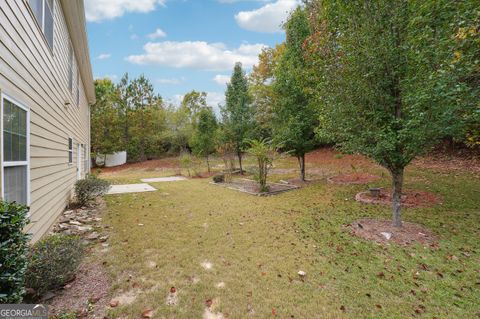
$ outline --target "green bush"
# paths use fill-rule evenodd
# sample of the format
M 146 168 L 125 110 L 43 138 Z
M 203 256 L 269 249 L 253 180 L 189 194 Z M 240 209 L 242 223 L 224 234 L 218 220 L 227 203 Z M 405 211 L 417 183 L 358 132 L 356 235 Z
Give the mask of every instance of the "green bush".
M 75 194 L 78 204 L 84 205 L 88 203 L 97 197 L 105 194 L 108 190 L 110 186 L 109 182 L 98 178 L 94 175 L 88 175 L 85 179 L 77 181 L 75 184 Z
M 220 174 L 213 176 L 213 181 L 216 183 L 223 183 L 225 180 L 225 175 L 223 174 Z
M 79 236 L 71 236 L 55 234 L 47 237 L 37 243 L 32 247 L 28 257 L 28 268 L 26 273 L 25 284 L 27 288 L 32 288 L 36 297 L 40 296 L 50 290 L 58 288 L 73 278 L 83 255 L 83 245 Z
M 22 301 L 22 297 L 25 293 L 24 284 L 25 274 L 27 266 L 27 260 L 29 235 L 24 232 L 24 227 L 29 223 L 27 215 L 30 208 L 26 206 L 0 201 L 0 303 L 17 303 Z

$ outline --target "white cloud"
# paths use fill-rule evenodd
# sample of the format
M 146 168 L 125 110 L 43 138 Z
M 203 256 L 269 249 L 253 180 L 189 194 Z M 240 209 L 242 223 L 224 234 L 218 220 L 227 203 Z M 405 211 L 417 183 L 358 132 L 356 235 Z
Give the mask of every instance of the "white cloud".
M 104 20 L 110 20 L 122 16 L 126 13 L 131 12 L 147 13 L 155 10 L 157 5 L 165 6 L 165 0 L 85 0 L 85 10 L 87 21 L 94 22 L 98 22 Z
M 225 75 L 217 74 L 213 79 L 213 81 L 220 85 L 225 85 L 230 82 L 230 77 L 229 75 Z
M 288 17 L 289 13 L 295 9 L 300 4 L 300 0 L 278 0 L 275 2 L 269 3 L 258 9 L 250 11 L 242 11 L 235 15 L 235 19 L 240 27 L 251 31 L 273 33 L 282 31 L 282 25 Z
M 162 78 L 157 80 L 158 83 L 163 84 L 173 85 L 177 85 L 185 81 L 185 78 L 183 77 L 179 78 Z
M 224 105 L 225 103 L 225 93 L 223 92 L 207 92 L 207 105 L 212 106 L 216 113 L 220 111 L 219 110 L 218 105 Z
M 163 42 L 149 42 L 144 45 L 144 53 L 139 55 L 132 55 L 125 58 L 131 63 L 143 65 L 155 65 L 172 67 L 177 68 L 187 68 L 205 70 L 231 70 L 236 62 L 241 62 L 245 68 L 249 68 L 256 64 L 258 59 L 258 55 L 265 46 L 264 44 L 243 44 L 239 47 L 234 49 L 228 49 L 223 43 L 209 43 L 202 41 L 186 41 L 184 42 L 167 41 Z
M 109 59 L 111 56 L 111 54 L 109 53 L 103 53 L 99 55 L 96 58 L 96 59 L 101 60 Z
M 160 38 L 168 36 L 167 35 L 164 31 L 159 28 L 157 28 L 154 32 L 148 35 L 149 38 L 151 39 L 155 39 Z

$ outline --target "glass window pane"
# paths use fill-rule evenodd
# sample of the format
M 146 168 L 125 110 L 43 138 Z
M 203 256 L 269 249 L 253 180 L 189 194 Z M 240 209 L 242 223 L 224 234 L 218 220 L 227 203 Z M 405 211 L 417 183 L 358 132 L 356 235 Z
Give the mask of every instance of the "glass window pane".
M 10 132 L 4 131 L 3 137 L 4 139 L 4 144 L 3 148 L 4 154 L 4 161 L 11 161 L 13 160 L 12 151 L 12 136 Z
M 12 167 L 4 167 L 4 184 L 5 189 L 4 191 L 5 197 L 4 199 L 9 202 L 16 202 L 22 204 L 27 204 L 27 166 L 16 166 Z
M 53 48 L 53 23 L 54 23 L 52 11 L 48 8 L 48 4 L 45 8 L 44 26 L 44 30 L 43 30 L 50 48 Z
M 13 134 L 11 135 L 12 139 L 12 143 L 11 141 L 12 147 L 12 161 L 19 161 L 19 151 L 20 153 L 19 146 L 20 148 L 19 141 L 19 135 L 17 134 Z
M 37 22 L 41 28 L 42 28 L 43 2 L 43 0 L 28 0 L 29 4 L 37 21 Z
M 18 160 L 21 161 L 27 161 L 27 148 L 26 146 L 27 140 L 26 136 L 20 136 L 19 139 L 19 149 Z
M 26 161 L 27 147 L 27 112 L 8 100 L 4 99 L 3 130 L 4 143 L 3 147 L 4 157 L 4 161 Z

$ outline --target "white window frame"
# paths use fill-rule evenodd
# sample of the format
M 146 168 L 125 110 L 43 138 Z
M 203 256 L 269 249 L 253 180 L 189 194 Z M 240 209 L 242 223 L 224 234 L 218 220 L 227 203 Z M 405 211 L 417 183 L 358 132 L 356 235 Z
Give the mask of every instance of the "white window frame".
M 4 198 L 5 196 L 5 177 L 4 168 L 7 167 L 22 166 L 26 166 L 27 172 L 27 181 L 26 185 L 27 199 L 27 206 L 30 206 L 31 202 L 30 167 L 30 109 L 22 103 L 8 95 L 0 91 L 0 130 L 1 134 L 0 139 L 1 154 L 0 158 L 1 180 L 1 197 Z M 4 100 L 8 100 L 16 106 L 26 111 L 26 132 L 27 136 L 26 143 L 26 161 L 12 161 L 4 162 L 4 156 L 3 147 L 4 143 L 3 132 L 3 120 Z
M 67 140 L 68 157 L 67 160 L 69 165 L 73 165 L 73 157 L 74 141 L 72 137 L 68 137 Z M 70 146 L 70 140 L 71 142 L 71 149 Z
M 42 15 L 41 20 L 43 21 L 37 21 L 37 20 L 34 14 L 32 14 L 32 15 L 34 19 L 37 23 L 41 32 L 44 37 L 48 47 L 53 53 L 53 49 L 55 38 L 55 32 L 54 28 L 55 24 L 55 14 L 54 10 L 55 4 L 55 0 L 52 0 L 52 7 L 48 4 L 48 0 L 39 0 L 42 1 Z M 45 33 L 45 11 L 47 6 L 49 7 L 52 15 L 53 24 L 52 29 L 53 27 L 52 34 L 52 41 L 51 46 L 47 39 L 47 35 Z M 29 5 L 28 0 L 26 0 L 28 6 L 30 9 L 30 3 Z

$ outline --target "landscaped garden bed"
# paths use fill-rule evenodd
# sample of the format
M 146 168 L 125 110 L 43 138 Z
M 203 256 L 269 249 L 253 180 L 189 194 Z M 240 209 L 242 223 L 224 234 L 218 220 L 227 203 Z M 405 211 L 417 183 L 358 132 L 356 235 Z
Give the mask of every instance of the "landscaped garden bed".
M 407 222 L 403 222 L 403 227 L 393 227 L 391 220 L 379 220 L 366 218 L 355 222 L 349 225 L 352 235 L 381 243 L 393 242 L 400 245 L 408 245 L 418 243 L 427 246 L 435 247 L 437 240 L 436 235 L 421 225 Z
M 401 200 L 402 206 L 406 207 L 433 206 L 441 203 L 441 199 L 438 195 L 425 191 L 407 190 L 402 193 Z M 362 192 L 359 193 L 355 196 L 355 200 L 361 202 L 366 203 L 377 204 L 392 205 L 392 194 L 390 190 L 378 189 L 374 189 L 378 192 L 379 191 L 378 195 L 372 194 L 372 191 Z
M 266 196 L 273 195 L 281 193 L 299 188 L 298 186 L 292 184 L 282 183 L 267 183 L 268 191 L 262 193 L 258 182 L 248 179 L 243 178 L 241 179 L 235 179 L 230 182 L 218 182 L 220 183 L 211 182 L 211 184 L 225 187 L 231 189 L 257 196 Z

